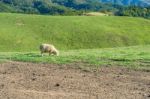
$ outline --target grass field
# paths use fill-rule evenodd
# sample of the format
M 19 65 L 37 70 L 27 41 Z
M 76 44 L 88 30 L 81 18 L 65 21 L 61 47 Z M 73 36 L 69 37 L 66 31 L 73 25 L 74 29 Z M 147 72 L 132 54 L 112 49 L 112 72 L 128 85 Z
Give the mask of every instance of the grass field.
M 86 49 L 74 50 L 64 51 L 60 51 L 60 56 L 48 56 L 48 54 L 45 54 L 42 58 L 39 52 L 22 52 L 1 52 L 0 55 L 0 60 L 3 61 L 5 60 L 6 61 L 10 60 L 27 62 L 44 63 L 64 64 L 79 62 L 84 63 L 88 66 L 92 65 L 95 66 L 123 66 L 136 69 L 146 69 L 150 70 L 150 46 L 149 45 L 145 46 L 141 46 L 127 47 L 113 48 L 95 49 Z
M 0 13 L 0 51 L 5 52 L 9 52 L 7 51 L 13 52 L 24 51 L 30 52 L 34 51 L 38 51 L 39 44 L 44 43 L 51 43 L 55 45 L 58 49 L 62 50 L 81 49 L 85 49 L 106 48 L 126 46 L 135 45 L 141 45 L 150 44 L 150 20 L 145 19 L 141 18 L 123 17 L 108 16 L 108 17 L 104 16 L 98 17 L 100 16 L 94 16 L 90 17 L 84 16 L 50 16 L 32 15 L 18 14 Z
M 126 66 L 132 68 L 144 68 L 149 69 L 150 67 L 150 36 L 150 20 L 139 18 L 126 17 L 104 16 L 99 17 L 97 16 L 88 17 L 86 16 L 52 16 L 30 15 L 18 14 L 0 13 L 0 62 L 8 61 L 9 60 L 29 62 L 44 63 L 48 63 L 63 64 L 79 62 L 87 64 L 94 64 L 98 66 L 106 65 L 107 66 L 111 66 L 115 65 L 120 66 Z M 46 55 L 43 57 L 40 56 L 39 47 L 40 43 L 51 43 L 55 45 L 60 51 L 60 57 L 54 56 L 50 56 Z M 126 47 L 131 45 L 133 46 L 134 47 Z M 133 45 L 140 45 L 138 46 L 134 46 Z

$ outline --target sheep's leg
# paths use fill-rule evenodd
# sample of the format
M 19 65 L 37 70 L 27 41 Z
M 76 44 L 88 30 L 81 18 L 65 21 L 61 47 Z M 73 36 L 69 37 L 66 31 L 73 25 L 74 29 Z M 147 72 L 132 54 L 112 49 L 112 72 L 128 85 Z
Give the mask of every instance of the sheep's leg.
M 50 57 L 52 55 L 52 51 L 50 49 L 49 54 Z
M 49 57 L 51 54 L 51 52 L 49 52 Z
M 41 52 L 41 56 L 43 56 L 43 52 Z

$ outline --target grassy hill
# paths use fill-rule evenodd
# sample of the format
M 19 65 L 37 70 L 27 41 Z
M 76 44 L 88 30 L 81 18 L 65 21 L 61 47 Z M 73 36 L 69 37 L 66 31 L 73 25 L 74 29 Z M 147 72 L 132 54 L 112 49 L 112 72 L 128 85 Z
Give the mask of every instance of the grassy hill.
M 53 43 L 59 50 L 74 49 L 98 48 L 112 47 L 123 46 L 137 45 L 150 44 L 150 20 L 145 19 L 141 18 L 123 17 L 107 16 L 100 16 L 102 17 L 96 16 L 89 17 L 85 16 L 48 16 L 34 15 L 16 14 L 0 13 L 0 51 L 35 51 L 39 50 L 38 48 L 39 44 L 44 43 Z

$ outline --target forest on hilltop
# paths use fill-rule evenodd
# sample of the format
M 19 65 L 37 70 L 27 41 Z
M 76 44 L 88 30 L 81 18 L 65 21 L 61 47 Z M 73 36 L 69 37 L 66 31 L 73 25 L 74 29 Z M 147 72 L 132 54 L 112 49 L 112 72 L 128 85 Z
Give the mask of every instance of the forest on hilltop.
M 122 16 L 127 16 L 142 17 L 149 18 L 150 16 L 150 7 L 135 6 L 135 5 L 126 6 L 117 4 L 109 3 L 103 3 L 99 1 L 101 0 L 0 0 L 0 12 L 5 12 L 18 13 L 35 14 L 53 15 L 83 15 L 83 13 L 90 12 L 100 12 L 113 15 Z

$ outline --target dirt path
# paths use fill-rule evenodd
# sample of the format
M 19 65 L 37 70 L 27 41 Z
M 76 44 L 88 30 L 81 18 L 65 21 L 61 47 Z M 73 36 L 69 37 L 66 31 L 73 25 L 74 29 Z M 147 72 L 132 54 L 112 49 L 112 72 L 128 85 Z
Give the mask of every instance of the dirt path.
M 88 70 L 78 69 L 79 65 L 84 65 L 80 63 L 78 64 L 63 65 L 43 64 L 24 63 L 18 62 L 8 62 L 10 63 L 6 63 L 0 64 L 0 99 L 150 99 L 150 72 L 143 71 L 139 71 L 131 70 L 119 67 L 102 67 L 97 70 L 93 70 L 89 71 Z

